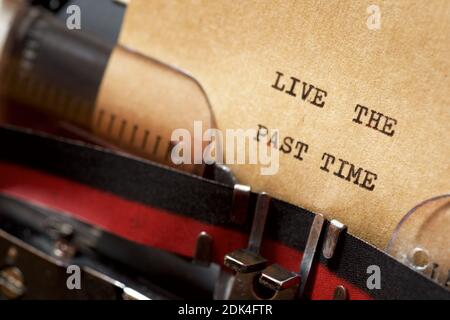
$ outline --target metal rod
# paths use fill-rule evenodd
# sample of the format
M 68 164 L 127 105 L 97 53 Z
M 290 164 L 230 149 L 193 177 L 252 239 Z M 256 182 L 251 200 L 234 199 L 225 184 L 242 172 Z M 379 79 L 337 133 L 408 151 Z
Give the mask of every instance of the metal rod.
M 271 199 L 269 195 L 264 192 L 259 194 L 256 205 L 255 213 L 251 230 L 248 247 L 248 250 L 256 254 L 259 253 L 263 237 L 267 215 L 269 210 Z
M 317 248 L 324 223 L 324 218 L 322 214 L 317 214 L 312 224 L 303 256 L 300 267 L 301 284 L 298 292 L 298 296 L 300 299 L 303 295 L 307 282 L 311 267 Z

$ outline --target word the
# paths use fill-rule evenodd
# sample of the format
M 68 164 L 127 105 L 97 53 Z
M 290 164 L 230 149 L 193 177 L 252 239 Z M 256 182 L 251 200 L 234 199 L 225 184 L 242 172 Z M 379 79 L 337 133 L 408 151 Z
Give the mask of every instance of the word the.
M 386 116 L 381 113 L 358 104 L 356 106 L 354 111 L 356 114 L 352 121 L 358 124 L 366 125 L 368 127 L 378 131 L 388 136 L 393 136 L 395 132 L 394 129 L 397 123 L 396 119 Z M 369 111 L 370 111 L 370 115 L 368 116 Z
M 308 83 L 291 76 L 289 80 L 281 79 L 285 76 L 283 73 L 276 71 L 276 79 L 272 87 L 277 90 L 285 93 L 293 97 L 299 96 L 302 100 L 308 102 L 316 107 L 323 108 L 325 104 L 324 98 L 327 96 L 327 92 Z
M 322 165 L 320 169 L 327 172 L 330 172 L 330 167 L 336 168 L 333 173 L 336 176 L 347 181 L 353 181 L 354 184 L 360 187 L 368 190 L 373 191 L 375 187 L 375 183 L 374 182 L 377 178 L 377 174 L 356 166 L 348 161 L 338 158 L 335 166 L 336 157 L 332 155 L 327 153 L 323 153 L 322 160 Z

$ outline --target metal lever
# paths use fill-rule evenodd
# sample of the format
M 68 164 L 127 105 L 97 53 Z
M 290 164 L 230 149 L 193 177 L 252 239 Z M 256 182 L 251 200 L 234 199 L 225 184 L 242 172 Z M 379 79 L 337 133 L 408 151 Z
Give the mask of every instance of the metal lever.
M 342 232 L 346 230 L 346 225 L 335 219 L 333 219 L 330 223 L 328 227 L 326 236 L 322 252 L 324 257 L 327 259 L 331 259 L 333 257 L 338 241 L 339 237 Z
M 309 274 L 311 267 L 317 248 L 322 231 L 324 223 L 324 216 L 318 213 L 315 217 L 311 227 L 307 242 L 304 253 L 301 263 L 300 268 L 300 275 L 302 280 L 298 294 L 298 298 L 302 298 L 305 290 Z
M 296 273 L 289 271 L 277 264 L 273 264 L 265 269 L 262 273 L 259 279 L 260 284 L 264 286 L 273 291 L 273 295 L 269 298 L 272 300 L 291 300 L 295 298 L 300 282 L 300 276 Z
M 265 193 L 261 193 L 258 197 L 248 245 L 247 249 L 239 249 L 230 253 L 225 255 L 224 262 L 225 265 L 236 272 L 228 299 L 237 299 L 242 300 L 255 299 L 259 298 L 254 289 L 255 281 L 267 264 L 267 260 L 260 255 L 259 253 L 271 200 L 271 197 Z
M 300 268 L 300 274 L 289 271 L 276 264 L 267 267 L 260 275 L 259 282 L 266 287 L 275 291 L 271 299 L 285 300 L 303 297 L 307 283 L 309 274 L 319 243 L 325 220 L 321 214 L 317 214 L 315 217 L 311 227 Z M 332 220 L 329 225 L 323 245 L 323 254 L 326 259 L 331 259 L 334 254 L 340 234 L 346 229 L 346 226 L 337 220 Z M 337 299 L 341 298 L 345 299 L 346 295 L 342 288 L 338 288 L 336 295 Z
M 324 222 L 324 218 L 322 214 L 317 214 L 312 224 L 305 249 L 300 268 L 300 274 L 287 270 L 277 264 L 274 264 L 266 268 L 261 274 L 259 281 L 262 285 L 274 291 L 274 293 L 271 299 L 286 300 L 293 300 L 298 294 L 299 298 L 303 295 L 308 278 L 314 256 L 318 245 Z

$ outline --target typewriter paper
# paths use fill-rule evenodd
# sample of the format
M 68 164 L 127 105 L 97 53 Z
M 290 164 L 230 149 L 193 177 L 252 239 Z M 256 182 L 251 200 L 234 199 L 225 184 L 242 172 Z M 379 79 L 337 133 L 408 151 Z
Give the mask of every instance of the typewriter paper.
M 337 219 L 348 225 L 348 231 L 384 249 L 398 221 L 413 207 L 424 200 L 450 191 L 450 150 L 449 145 L 450 121 L 450 1 L 436 1 L 270 1 L 132 0 L 129 6 L 121 36 L 123 44 L 186 71 L 199 81 L 208 95 L 220 129 L 265 127 L 280 130 L 279 144 L 282 148 L 279 173 L 273 176 L 261 176 L 256 165 L 237 165 L 232 168 L 242 183 L 250 184 L 254 190 L 267 192 L 276 197 Z

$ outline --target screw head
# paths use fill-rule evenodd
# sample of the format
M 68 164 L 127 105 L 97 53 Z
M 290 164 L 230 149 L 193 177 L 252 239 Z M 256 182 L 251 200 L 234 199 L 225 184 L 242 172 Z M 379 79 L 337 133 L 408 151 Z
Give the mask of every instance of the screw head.
M 0 293 L 8 299 L 13 300 L 11 299 L 16 299 L 22 296 L 25 292 L 24 277 L 22 273 L 19 268 L 12 266 L 3 268 L 0 272 Z

